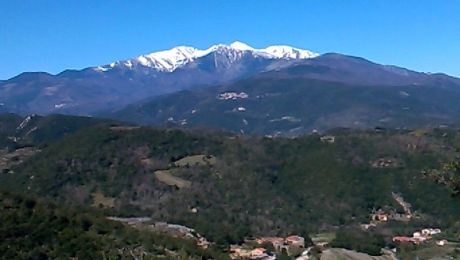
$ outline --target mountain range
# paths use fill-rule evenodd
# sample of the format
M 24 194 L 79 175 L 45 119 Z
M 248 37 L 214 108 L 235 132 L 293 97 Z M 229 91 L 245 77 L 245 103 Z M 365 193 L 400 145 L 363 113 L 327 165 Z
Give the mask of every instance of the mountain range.
M 55 75 L 42 72 L 27 72 L 5 81 L 0 81 L 0 101 L 12 112 L 23 114 L 36 113 L 43 114 L 56 113 L 86 115 L 91 115 L 100 110 L 118 109 L 125 105 L 153 96 L 190 88 L 195 86 L 214 85 L 229 82 L 256 74 L 261 72 L 288 66 L 299 61 L 319 56 L 315 53 L 287 46 L 271 46 L 264 49 L 254 49 L 240 42 L 235 42 L 229 45 L 215 45 L 205 50 L 200 50 L 192 47 L 180 46 L 166 51 L 162 51 L 140 56 L 136 58 L 112 63 L 107 65 L 87 68 L 80 70 L 67 70 Z
M 436 127 L 456 124 L 460 119 L 460 79 L 440 73 L 423 73 L 395 66 L 378 64 L 362 58 L 335 53 L 318 54 L 313 52 L 288 46 L 278 45 L 257 49 L 241 42 L 235 42 L 229 45 L 218 44 L 203 50 L 186 46 L 182 46 L 104 65 L 78 70 L 66 70 L 56 75 L 40 72 L 26 72 L 6 81 L 0 81 L 0 112 L 7 111 L 20 114 L 63 114 L 101 116 L 140 124 L 167 125 L 186 127 L 211 127 L 239 133 L 292 136 L 339 127 L 363 128 L 382 127 L 410 128 L 421 127 Z
M 447 125 L 454 125 L 460 120 L 460 80 L 443 74 L 421 73 L 393 66 L 380 65 L 361 58 L 332 53 L 312 58 L 287 67 L 266 72 L 228 84 L 198 89 L 187 90 L 152 98 L 146 101 L 134 104 L 105 116 L 135 123 L 160 125 L 169 124 L 191 127 L 212 127 L 240 133 L 291 136 L 342 127 L 351 128 L 367 128 L 380 127 L 403 128 L 436 127 Z

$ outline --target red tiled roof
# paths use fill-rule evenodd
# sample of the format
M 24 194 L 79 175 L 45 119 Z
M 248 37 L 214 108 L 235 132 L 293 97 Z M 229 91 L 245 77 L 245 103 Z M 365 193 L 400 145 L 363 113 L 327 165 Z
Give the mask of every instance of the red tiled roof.
M 413 242 L 413 239 L 411 237 L 399 236 L 395 236 L 397 237 L 393 237 L 393 241 L 396 242 Z
M 294 236 L 290 236 L 285 239 L 288 241 L 302 241 L 302 238 L 298 236 L 292 235 Z

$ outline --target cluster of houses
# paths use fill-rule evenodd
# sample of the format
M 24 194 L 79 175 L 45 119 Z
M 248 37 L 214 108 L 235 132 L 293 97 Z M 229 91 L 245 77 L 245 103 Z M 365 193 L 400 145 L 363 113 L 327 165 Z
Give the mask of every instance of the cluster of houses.
M 413 237 L 403 236 L 396 236 L 392 238 L 393 242 L 398 243 L 407 243 L 420 244 L 426 241 L 431 239 L 433 235 L 441 234 L 441 230 L 437 228 L 425 228 L 420 231 L 414 232 L 412 236 Z M 437 245 L 443 246 L 448 243 L 447 242 L 446 240 L 439 240 L 441 241 L 437 241 Z
M 396 193 L 392 192 L 392 196 L 395 201 L 403 208 L 404 213 L 399 213 L 394 210 L 390 208 L 374 210 L 370 215 L 370 224 L 362 224 L 361 227 L 365 230 L 375 226 L 380 223 L 390 221 L 388 220 L 408 222 L 415 217 L 411 209 L 412 208 L 411 204 L 405 201 L 402 196 Z
M 413 216 L 412 214 L 408 212 L 402 213 L 397 213 L 396 211 L 392 210 L 388 210 L 378 209 L 380 210 L 373 211 L 370 215 L 370 223 L 365 224 L 361 224 L 361 226 L 364 230 L 368 230 L 369 229 L 377 226 L 377 224 L 386 222 L 391 220 L 396 221 L 401 221 L 406 222 L 411 220 Z
M 234 92 L 226 92 L 219 94 L 218 99 L 223 100 L 228 100 L 245 99 L 249 97 L 249 95 L 247 93 L 243 92 L 238 93 Z
M 284 252 L 289 255 L 298 255 L 305 250 L 305 240 L 302 236 L 293 235 L 285 238 L 279 237 L 262 237 L 251 240 L 251 239 L 246 240 L 246 242 L 243 246 L 237 245 L 232 245 L 230 248 L 230 257 L 233 259 L 258 259 L 267 260 L 276 259 L 275 254 Z
M 320 139 L 321 142 L 326 143 L 331 143 L 331 144 L 335 142 L 335 136 L 329 135 L 324 135 L 326 136 L 321 136 Z
M 276 257 L 273 253 L 269 252 L 268 251 L 267 249 L 260 247 L 252 249 L 245 248 L 241 246 L 233 245 L 230 248 L 230 258 L 233 259 L 255 259 L 272 260 L 276 259 Z
M 398 166 L 398 162 L 394 159 L 390 158 L 380 158 L 376 160 L 370 163 L 373 168 L 390 168 L 396 167 Z
M 394 210 L 385 211 L 381 209 L 379 209 L 371 214 L 371 223 L 374 222 L 374 223 L 379 222 L 386 222 L 390 220 L 399 221 L 408 221 L 413 217 L 412 214 L 408 214 L 407 212 L 403 213 L 399 213 Z

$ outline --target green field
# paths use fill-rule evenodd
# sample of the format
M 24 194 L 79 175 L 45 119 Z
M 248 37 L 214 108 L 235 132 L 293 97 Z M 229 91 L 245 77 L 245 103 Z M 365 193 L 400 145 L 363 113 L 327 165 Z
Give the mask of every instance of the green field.
M 191 182 L 172 175 L 171 170 L 159 170 L 154 172 L 156 178 L 160 181 L 170 186 L 175 186 L 181 189 L 190 187 L 191 186 Z

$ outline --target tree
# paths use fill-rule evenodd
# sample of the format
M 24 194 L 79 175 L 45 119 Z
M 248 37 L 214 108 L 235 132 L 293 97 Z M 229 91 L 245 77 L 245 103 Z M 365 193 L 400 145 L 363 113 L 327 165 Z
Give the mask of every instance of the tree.
M 453 194 L 456 195 L 460 194 L 460 160 L 455 160 L 457 161 L 452 161 L 443 165 L 440 169 L 432 169 L 424 172 L 425 176 L 426 176 L 432 179 L 436 182 L 445 186 L 450 189 Z

